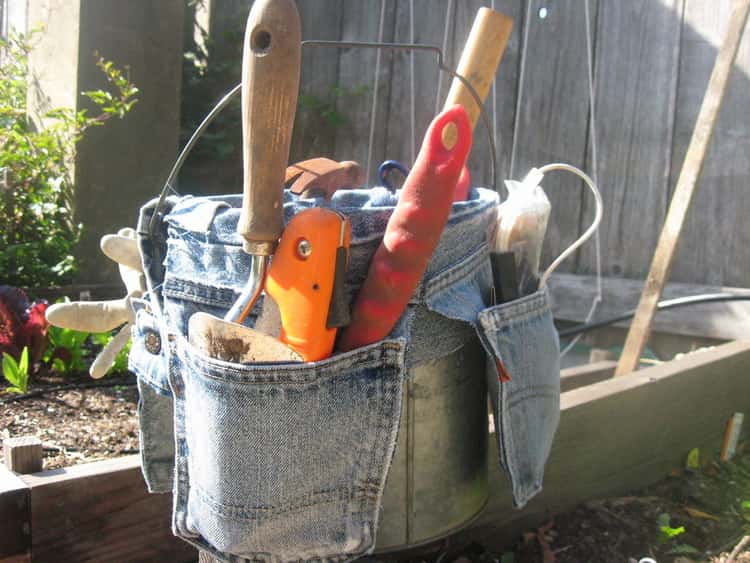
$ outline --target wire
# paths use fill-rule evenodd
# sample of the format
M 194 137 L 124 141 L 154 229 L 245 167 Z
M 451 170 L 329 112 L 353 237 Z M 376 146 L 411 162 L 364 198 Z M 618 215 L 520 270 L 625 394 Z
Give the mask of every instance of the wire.
M 599 191 L 592 179 L 585 173 L 576 167 L 565 163 L 551 163 L 538 168 L 539 173 L 545 174 L 550 171 L 559 170 L 570 172 L 580 177 L 592 192 L 595 202 L 595 216 L 593 222 L 583 234 L 554 260 L 543 274 L 540 281 L 540 287 L 544 286 L 551 273 L 569 256 L 591 237 L 598 228 L 602 218 L 603 212 L 603 202 Z
M 693 296 L 684 297 L 661 301 L 657 305 L 657 310 L 661 311 L 686 306 L 705 303 L 732 301 L 750 301 L 750 294 L 746 295 L 716 293 L 718 294 L 704 294 Z M 580 325 L 559 331 L 559 337 L 568 337 L 581 334 L 599 328 L 632 318 L 637 311 L 634 309 L 607 319 L 594 322 L 590 322 Z

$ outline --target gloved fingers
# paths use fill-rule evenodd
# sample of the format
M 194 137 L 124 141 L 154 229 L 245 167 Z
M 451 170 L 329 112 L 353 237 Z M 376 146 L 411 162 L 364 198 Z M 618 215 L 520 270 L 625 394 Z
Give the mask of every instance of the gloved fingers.
M 117 355 L 126 345 L 131 335 L 132 323 L 127 323 L 103 348 L 90 367 L 89 373 L 92 378 L 98 379 L 104 376 L 114 363 Z
M 138 292 L 133 292 L 124 298 L 118 300 L 102 301 L 82 301 L 52 304 L 46 311 L 46 317 L 49 323 L 56 326 L 86 332 L 93 332 L 97 333 L 110 331 L 127 322 L 133 322 L 134 314 L 130 304 L 130 299 L 142 295 Z

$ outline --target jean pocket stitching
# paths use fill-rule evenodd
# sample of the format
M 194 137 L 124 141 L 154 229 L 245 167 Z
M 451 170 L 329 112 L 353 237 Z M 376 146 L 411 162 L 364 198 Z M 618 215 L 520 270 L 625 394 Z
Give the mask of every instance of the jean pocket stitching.
M 312 363 L 290 362 L 248 364 L 237 368 L 234 364 L 214 359 L 199 353 L 190 346 L 182 337 L 178 337 L 182 344 L 182 355 L 187 363 L 199 368 L 198 377 L 230 383 L 267 385 L 272 384 L 308 384 L 337 376 L 340 371 L 354 368 L 367 369 L 378 367 L 385 369 L 398 369 L 403 362 L 404 344 L 402 339 L 383 341 L 367 347 Z
M 365 502 L 370 503 L 376 501 L 378 493 L 377 486 L 373 485 L 348 488 L 342 487 L 313 493 L 295 501 L 271 507 L 245 507 L 223 503 L 214 498 L 203 489 L 195 485 L 191 487 L 191 491 L 199 500 L 202 504 L 217 515 L 230 518 L 238 518 L 243 520 L 258 521 L 289 513 L 298 512 L 314 507 L 327 504 L 343 502 Z

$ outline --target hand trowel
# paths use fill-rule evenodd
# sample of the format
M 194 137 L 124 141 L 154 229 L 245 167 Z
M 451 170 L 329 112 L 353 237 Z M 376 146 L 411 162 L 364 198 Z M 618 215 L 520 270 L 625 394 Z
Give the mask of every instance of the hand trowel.
M 243 240 L 243 249 L 252 256 L 250 277 L 240 296 L 223 319 L 204 313 L 196 313 L 189 319 L 188 334 L 190 343 L 203 353 L 217 359 L 234 362 L 299 361 L 301 356 L 276 339 L 242 324 L 263 290 L 269 259 L 276 249 L 283 227 L 283 190 L 299 87 L 301 51 L 301 36 L 299 15 L 293 0 L 256 0 L 248 17 L 244 41 L 242 77 L 243 183 L 243 202 L 237 229 Z

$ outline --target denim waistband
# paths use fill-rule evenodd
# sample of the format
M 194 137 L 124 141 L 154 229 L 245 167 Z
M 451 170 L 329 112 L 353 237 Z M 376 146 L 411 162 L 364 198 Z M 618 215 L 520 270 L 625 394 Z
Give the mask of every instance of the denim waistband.
M 168 270 L 172 279 L 165 280 L 167 286 L 179 292 L 184 278 L 196 281 L 219 292 L 219 302 L 234 298 L 225 292 L 238 292 L 250 275 L 250 257 L 241 249 L 241 239 L 236 230 L 240 212 L 241 195 L 196 198 L 186 197 L 176 201 L 165 219 L 169 227 L 168 244 L 170 248 Z M 347 285 L 358 287 L 367 275 L 370 259 L 380 242 L 388 220 L 394 209 L 398 196 L 384 188 L 341 190 L 329 201 L 321 199 L 302 199 L 285 192 L 284 215 L 285 223 L 301 210 L 312 207 L 328 207 L 344 214 L 349 218 L 352 226 L 352 234 Z M 456 274 L 446 277 L 445 272 L 486 247 L 488 230 L 494 225 L 498 195 L 493 191 L 481 188 L 473 188 L 467 200 L 454 203 L 450 217 L 416 294 L 418 299 L 436 288 L 431 284 L 451 283 Z M 196 263 L 195 256 L 201 256 L 201 263 Z

